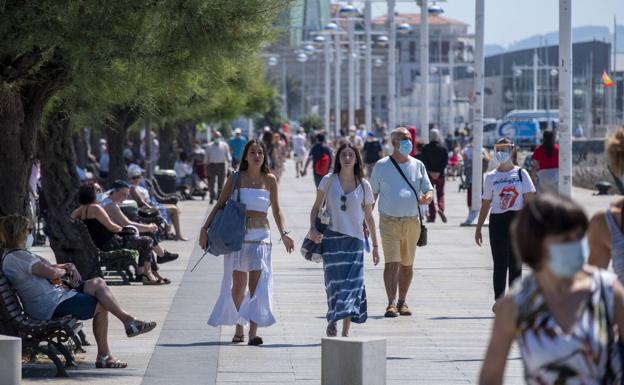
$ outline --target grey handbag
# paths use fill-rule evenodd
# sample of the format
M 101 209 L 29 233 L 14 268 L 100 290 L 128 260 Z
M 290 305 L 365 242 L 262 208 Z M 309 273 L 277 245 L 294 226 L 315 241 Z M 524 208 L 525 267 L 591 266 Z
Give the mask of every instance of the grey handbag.
M 245 232 L 246 214 L 246 205 L 240 202 L 240 172 L 233 174 L 234 182 L 233 190 L 224 207 L 218 210 L 207 232 L 208 243 L 208 247 L 207 251 L 216 256 L 238 251 L 242 249 Z M 236 189 L 238 192 L 236 200 L 232 199 Z

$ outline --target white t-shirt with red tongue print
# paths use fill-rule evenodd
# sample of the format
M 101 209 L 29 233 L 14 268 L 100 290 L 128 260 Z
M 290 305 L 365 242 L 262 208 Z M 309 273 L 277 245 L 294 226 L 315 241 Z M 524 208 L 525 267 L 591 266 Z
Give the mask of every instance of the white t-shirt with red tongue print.
M 482 199 L 491 200 L 491 214 L 500 214 L 509 211 L 519 211 L 522 207 L 524 202 L 524 198 L 523 194 L 536 191 L 532 181 L 527 171 L 515 166 L 512 170 L 505 172 L 501 172 L 496 169 L 486 174 L 483 189 Z M 520 177 L 520 171 L 522 174 L 522 181 Z

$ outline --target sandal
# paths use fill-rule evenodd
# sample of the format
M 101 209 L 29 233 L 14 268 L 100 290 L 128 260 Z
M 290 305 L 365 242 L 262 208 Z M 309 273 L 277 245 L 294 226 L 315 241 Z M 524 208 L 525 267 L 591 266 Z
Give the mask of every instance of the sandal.
M 164 278 L 160 278 L 156 281 L 164 285 L 168 285 L 171 284 L 171 280 L 167 278 L 166 278 L 162 277 Z
M 248 344 L 250 346 L 259 346 L 263 344 L 263 341 L 261 337 L 257 336 L 254 336 L 250 338 Z
M 157 326 L 156 322 L 142 322 L 139 324 L 135 318 L 128 325 L 125 330 L 127 337 L 131 338 L 151 331 Z
M 337 326 L 335 322 L 332 322 L 327 324 L 326 333 L 327 337 L 336 337 L 337 335 Z
M 109 368 L 118 369 L 125 368 L 129 365 L 126 362 L 122 362 L 118 359 L 114 358 L 110 355 L 107 355 L 102 357 L 97 357 L 95 365 L 98 369 Z
M 240 335 L 235 334 L 233 338 L 232 339 L 232 343 L 241 343 L 245 342 L 245 338 L 244 334 Z
M 142 280 L 143 285 L 162 285 L 166 284 L 164 281 L 160 280 L 152 280 L 147 277 L 148 276 L 144 276 L 143 275 Z

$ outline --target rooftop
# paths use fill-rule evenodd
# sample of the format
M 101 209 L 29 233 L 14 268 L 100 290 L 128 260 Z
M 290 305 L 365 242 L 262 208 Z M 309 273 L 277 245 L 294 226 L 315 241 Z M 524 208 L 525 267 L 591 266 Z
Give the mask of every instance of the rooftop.
M 437 25 L 460 26 L 466 26 L 467 24 L 461 21 L 441 16 L 435 15 L 429 15 L 428 20 L 430 25 Z M 414 13 L 397 13 L 395 17 L 397 23 L 407 23 L 411 25 L 419 25 L 421 19 L 420 14 Z M 387 21 L 387 15 L 383 15 L 372 19 L 372 25 L 384 25 Z

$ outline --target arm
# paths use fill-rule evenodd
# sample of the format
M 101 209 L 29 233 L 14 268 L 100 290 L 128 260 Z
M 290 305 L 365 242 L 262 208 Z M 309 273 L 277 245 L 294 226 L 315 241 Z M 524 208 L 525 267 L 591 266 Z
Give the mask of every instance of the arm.
M 31 268 L 31 273 L 35 276 L 47 279 L 53 279 L 60 278 L 64 276 L 72 269 L 73 265 L 71 263 L 56 265 L 52 265 L 41 261 L 33 264 Z
M 233 179 L 235 174 L 231 174 L 227 179 L 220 196 L 219 197 L 217 202 L 211 211 L 207 219 L 202 227 L 203 230 L 207 230 L 212 222 L 218 210 L 222 209 L 225 205 L 228 199 L 232 193 L 234 187 L 234 183 Z
M 489 212 L 491 205 L 491 200 L 483 199 L 482 198 L 482 202 L 478 220 L 475 232 L 475 240 L 478 246 L 482 246 L 482 227 Z
M 590 250 L 590 255 L 587 263 L 604 269 L 607 269 L 609 265 L 611 257 L 610 237 L 606 238 L 605 234 L 609 234 L 605 218 L 604 210 L 595 214 L 590 221 L 588 233 L 588 239 Z
M 517 310 L 512 297 L 508 295 L 501 300 L 494 323 L 489 344 L 480 374 L 479 381 L 479 385 L 503 384 L 504 373 L 507 359 L 515 333 Z
M 617 326 L 619 330 L 624 330 L 624 288 L 618 279 L 614 279 L 613 285 L 614 307 L 613 305 L 614 311 L 613 319 L 614 317 L 614 322 Z
M 268 174 L 268 181 L 272 211 L 276 224 L 280 233 L 280 238 L 286 247 L 288 253 L 292 252 L 294 249 L 294 240 L 289 236 L 289 232 L 285 230 L 285 221 L 282 214 L 281 209 L 279 205 L 278 190 L 277 181 L 276 177 L 272 174 Z
M 113 223 L 111 219 L 105 210 L 98 206 L 94 206 L 97 208 L 95 210 L 96 214 L 95 216 L 98 221 L 105 226 L 107 230 L 111 232 L 116 233 L 120 232 L 122 229 L 122 227 L 114 223 Z
M 130 195 L 132 198 L 132 199 L 136 201 L 139 207 L 141 207 L 145 206 L 150 207 L 150 205 L 146 202 L 143 199 L 140 195 L 136 190 L 137 189 L 133 187 L 131 188 L 130 189 Z
M 135 226 L 139 232 L 154 232 L 157 230 L 157 226 L 153 224 L 148 225 L 142 224 L 129 220 L 117 205 L 113 204 L 109 204 L 105 209 L 114 223 L 120 226 Z
M 317 243 L 321 241 L 322 235 L 316 228 L 316 219 L 322 204 L 325 197 L 325 192 L 322 190 L 317 190 L 316 198 L 311 210 L 310 215 L 310 238 Z
M 80 207 L 79 207 L 73 211 L 71 215 L 71 218 L 74 220 L 79 220 L 80 218 Z
M 373 204 L 366 204 L 364 207 L 365 219 L 366 225 L 369 231 L 371 237 L 373 252 L 373 262 L 376 266 L 379 262 L 379 255 L 378 253 L 379 249 L 377 236 L 376 229 L 376 224 L 373 215 L 372 208 Z
M 425 166 L 421 163 L 421 172 L 422 178 L 420 184 L 420 191 L 424 191 L 424 194 L 420 197 L 419 202 L 420 205 L 430 204 L 434 197 L 434 190 L 432 185 L 429 179 Z

